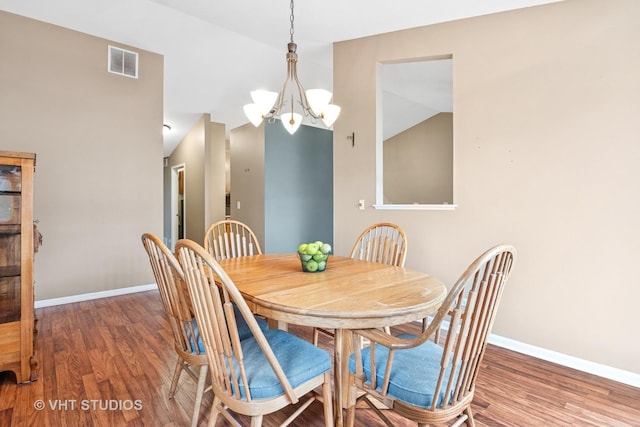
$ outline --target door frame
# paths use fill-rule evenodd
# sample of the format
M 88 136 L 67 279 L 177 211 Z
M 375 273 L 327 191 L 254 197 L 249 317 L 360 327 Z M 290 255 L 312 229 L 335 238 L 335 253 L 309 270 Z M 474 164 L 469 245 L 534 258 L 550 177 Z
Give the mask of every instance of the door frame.
M 186 163 L 181 163 L 171 167 L 171 193 L 170 211 L 171 225 L 171 237 L 170 248 L 173 252 L 179 235 L 178 207 L 181 200 L 183 204 L 182 221 L 182 236 L 186 236 Z M 181 170 L 183 173 L 183 194 L 179 195 L 179 182 L 178 177 Z

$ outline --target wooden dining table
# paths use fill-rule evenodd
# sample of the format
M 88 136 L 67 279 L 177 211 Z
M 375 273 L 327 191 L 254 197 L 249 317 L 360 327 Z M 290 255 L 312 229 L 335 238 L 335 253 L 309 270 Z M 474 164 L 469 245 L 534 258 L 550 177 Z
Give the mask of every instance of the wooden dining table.
M 276 321 L 281 325 L 294 324 L 335 330 L 334 353 L 334 394 L 336 413 L 336 425 L 343 426 L 343 410 L 347 403 L 349 374 L 348 363 L 351 346 L 351 329 L 376 328 L 396 325 L 423 319 L 436 311 L 446 296 L 446 287 L 437 279 L 423 272 L 379 263 L 363 261 L 341 256 L 330 256 L 325 271 L 312 273 L 302 271 L 300 262 L 296 254 L 265 254 L 227 259 L 218 261 L 243 295 L 254 313 Z

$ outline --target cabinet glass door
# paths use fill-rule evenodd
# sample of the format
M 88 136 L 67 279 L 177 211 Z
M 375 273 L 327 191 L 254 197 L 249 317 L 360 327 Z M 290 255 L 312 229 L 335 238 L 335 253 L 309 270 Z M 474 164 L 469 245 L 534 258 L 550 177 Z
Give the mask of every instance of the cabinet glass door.
M 0 165 L 0 323 L 20 321 L 21 285 L 20 238 L 21 226 L 20 222 L 21 206 L 22 172 L 20 166 L 8 165 Z

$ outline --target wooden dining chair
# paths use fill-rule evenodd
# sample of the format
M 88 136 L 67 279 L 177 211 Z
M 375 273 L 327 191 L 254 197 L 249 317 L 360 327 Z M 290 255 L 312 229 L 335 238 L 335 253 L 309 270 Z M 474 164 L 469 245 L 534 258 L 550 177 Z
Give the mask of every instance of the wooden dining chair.
M 178 358 L 169 392 L 169 398 L 173 398 L 182 372 L 186 372 L 197 384 L 193 415 L 191 425 L 195 427 L 197 425 L 201 402 L 204 393 L 207 376 L 208 362 L 197 328 L 192 311 L 187 289 L 182 270 L 176 258 L 161 240 L 156 236 L 150 233 L 144 233 L 142 237 L 142 243 L 148 255 L 162 301 L 165 313 L 169 321 L 174 340 L 174 346 Z
M 192 417 L 192 426 L 196 426 L 204 392 L 211 388 L 205 388 L 207 375 L 208 363 L 203 342 L 193 312 L 192 306 L 182 268 L 174 255 L 158 237 L 150 233 L 146 233 L 142 235 L 143 245 L 148 255 L 162 301 L 164 310 L 169 322 L 174 339 L 174 348 L 178 356 L 177 362 L 169 393 L 170 398 L 174 397 L 178 382 L 182 372 L 186 372 L 197 384 L 194 411 Z M 240 340 L 252 335 L 248 326 L 242 319 L 238 324 Z M 268 330 L 268 323 L 262 319 L 256 319 L 261 330 Z
M 183 239 L 178 241 L 176 247 L 177 255 L 185 273 L 186 281 L 209 362 L 214 399 L 208 425 L 214 427 L 219 413 L 233 425 L 239 425 L 232 413 L 251 416 L 251 426 L 262 426 L 263 416 L 299 402 L 303 397 L 308 395 L 308 399 L 296 409 L 283 425 L 287 425 L 319 397 L 312 392 L 320 386 L 326 426 L 333 426 L 333 415 L 331 389 L 331 357 L 327 352 L 288 332 L 278 329 L 262 330 L 236 286 L 210 253 L 195 242 Z M 238 321 L 244 319 L 253 336 L 240 340 L 237 328 Z
M 261 248 L 257 238 L 253 231 L 245 224 L 241 222 L 233 220 L 223 220 L 212 224 L 205 233 L 204 247 L 216 260 L 262 254 Z
M 399 225 L 392 223 L 384 222 L 373 224 L 366 228 L 359 236 L 353 246 L 350 255 L 351 258 L 403 267 L 405 263 L 407 250 L 407 238 L 403 229 Z M 329 330 L 321 328 L 313 328 L 312 342 L 318 346 L 319 332 L 329 336 L 333 336 L 333 332 Z M 426 318 L 422 323 L 426 325 Z
M 455 425 L 474 425 L 471 403 L 474 396 L 475 382 L 502 294 L 516 257 L 516 250 L 511 245 L 499 245 L 486 251 L 471 264 L 449 291 L 445 300 L 427 329 L 419 336 L 405 334 L 395 337 L 377 329 L 356 330 L 353 335 L 355 352 L 351 357 L 349 367 L 352 376 L 349 407 L 347 413 L 347 426 L 353 426 L 355 415 L 356 395 L 360 395 L 359 400 L 364 400 L 389 426 L 393 425 L 368 397 L 373 397 L 389 408 L 404 417 L 417 422 L 418 426 L 446 423 L 456 420 Z M 444 340 L 439 344 L 428 339 L 441 327 L 446 330 Z M 360 342 L 360 337 L 369 338 L 371 345 L 363 349 L 355 344 Z
M 363 231 L 355 242 L 350 255 L 351 258 L 381 263 L 403 267 L 405 263 L 407 251 L 407 238 L 403 229 L 397 224 L 385 222 L 373 224 Z

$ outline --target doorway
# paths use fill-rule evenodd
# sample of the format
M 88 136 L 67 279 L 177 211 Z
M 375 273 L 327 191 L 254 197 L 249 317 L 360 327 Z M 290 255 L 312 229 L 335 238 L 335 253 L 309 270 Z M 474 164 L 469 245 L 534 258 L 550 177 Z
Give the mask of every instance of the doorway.
M 173 252 L 175 249 L 175 243 L 180 239 L 184 238 L 186 234 L 186 218 L 185 214 L 186 204 L 186 171 L 185 164 L 179 164 L 171 168 L 171 240 L 170 248 Z

